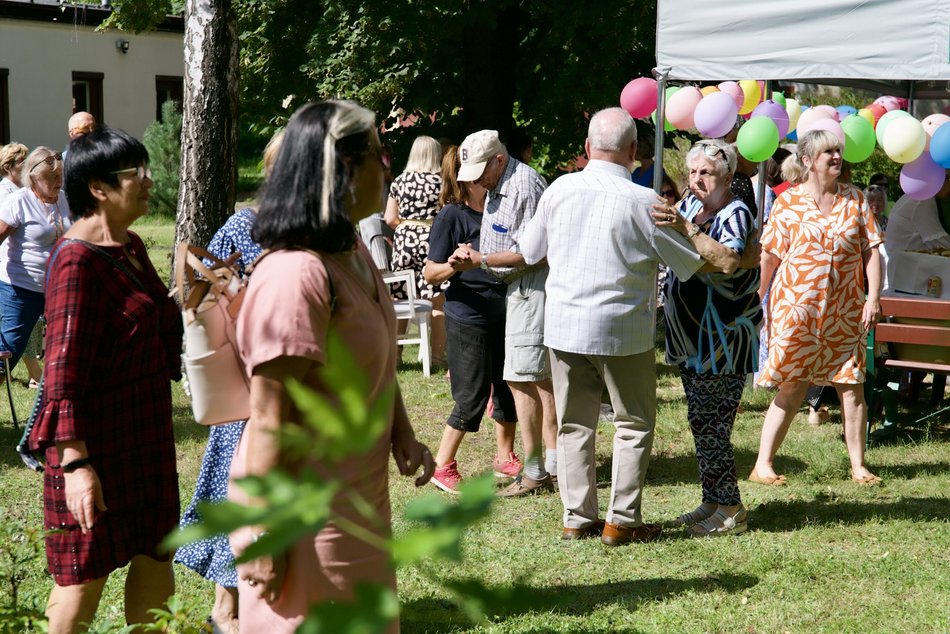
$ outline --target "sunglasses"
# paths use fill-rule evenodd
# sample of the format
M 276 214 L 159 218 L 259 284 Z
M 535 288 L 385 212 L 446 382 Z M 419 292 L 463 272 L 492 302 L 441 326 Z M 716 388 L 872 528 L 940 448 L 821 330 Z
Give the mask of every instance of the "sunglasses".
M 665 197 L 670 196 L 675 196 L 676 194 L 675 190 L 669 189 L 664 189 L 662 190 L 661 191 L 661 195 Z
M 46 157 L 36 164 L 31 168 L 30 173 L 36 170 L 36 168 L 44 164 L 54 169 L 57 162 L 62 162 L 62 155 L 58 153 Z
M 147 178 L 152 179 L 152 172 L 150 168 L 146 166 L 138 166 L 136 167 L 130 167 L 110 172 L 110 174 L 116 175 L 123 174 L 135 174 L 140 181 Z
M 704 154 L 709 157 L 713 158 L 718 155 L 722 156 L 723 160 L 726 160 L 726 154 L 722 148 L 712 144 L 700 142 L 699 144 L 703 149 Z

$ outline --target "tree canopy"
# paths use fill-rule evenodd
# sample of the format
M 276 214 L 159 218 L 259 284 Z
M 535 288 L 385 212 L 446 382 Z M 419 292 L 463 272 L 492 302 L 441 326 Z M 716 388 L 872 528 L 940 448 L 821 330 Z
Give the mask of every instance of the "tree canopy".
M 623 2 L 577 2 L 569 0 L 409 0 L 393 3 L 340 0 L 234 0 L 240 44 L 241 126 L 266 137 L 303 102 L 333 97 L 356 100 L 375 110 L 391 132 L 384 142 L 404 151 L 417 134 L 444 136 L 457 142 L 470 131 L 493 127 L 504 133 L 519 125 L 556 161 L 578 155 L 586 130 L 585 114 L 618 103 L 619 92 L 629 79 L 649 72 L 654 63 L 656 0 L 630 0 Z M 114 0 L 115 17 L 111 25 L 138 31 L 157 23 L 166 12 L 181 12 L 181 0 Z M 419 117 L 416 126 L 396 125 L 410 114 Z
M 354 99 L 377 111 L 387 127 L 394 127 L 402 115 L 418 115 L 416 126 L 397 128 L 384 142 L 405 146 L 418 134 L 445 136 L 457 142 L 468 132 L 487 127 L 506 133 L 513 125 L 523 126 L 539 146 L 547 146 L 553 159 L 567 159 L 579 153 L 586 131 L 585 113 L 618 103 L 619 90 L 633 76 L 648 73 L 654 62 L 655 0 L 614 3 L 581 3 L 562 0 L 535 2 L 524 0 L 411 0 L 401 3 L 370 3 L 353 0 L 245 0 L 237 2 L 241 44 L 242 118 L 262 132 L 270 125 L 281 124 L 297 106 L 308 100 L 332 97 Z

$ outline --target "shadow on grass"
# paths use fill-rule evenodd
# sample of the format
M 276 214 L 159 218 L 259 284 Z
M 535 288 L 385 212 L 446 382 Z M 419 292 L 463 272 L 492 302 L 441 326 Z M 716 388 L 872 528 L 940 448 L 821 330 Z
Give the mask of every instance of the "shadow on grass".
M 947 499 L 934 497 L 914 498 L 904 497 L 896 501 L 876 501 L 868 502 L 844 501 L 824 493 L 811 500 L 772 500 L 753 508 L 749 528 L 767 532 L 782 532 L 800 529 L 806 526 L 821 526 L 854 525 L 892 520 L 929 521 L 946 521 Z
M 760 580 L 755 576 L 723 573 L 714 577 L 708 576 L 686 579 L 656 578 L 616 581 L 599 584 L 538 587 L 522 584 L 509 587 L 489 588 L 486 596 L 477 598 L 485 605 L 490 619 L 497 624 L 511 617 L 530 614 L 556 614 L 568 616 L 583 616 L 610 604 L 634 612 L 647 603 L 661 603 L 681 594 L 702 592 L 707 593 L 721 592 L 738 593 L 756 585 Z M 452 601 L 430 598 L 408 601 L 402 605 L 401 616 L 402 630 L 408 632 L 449 632 L 467 629 L 474 626 Z M 543 628 L 534 631 L 549 631 Z
M 206 441 L 210 427 L 196 422 L 190 405 L 173 405 L 172 414 L 174 425 L 174 434 L 176 443 L 186 440 L 197 440 Z
M 694 453 L 671 456 L 655 456 L 651 459 L 647 475 L 647 485 L 694 484 L 699 485 L 698 463 Z M 755 463 L 757 454 L 753 451 L 738 448 L 734 450 L 740 489 Z M 781 473 L 792 474 L 804 472 L 808 467 L 806 463 L 794 457 L 778 456 L 776 460 L 776 466 Z M 609 457 L 596 466 L 596 480 L 599 488 L 609 488 L 611 483 L 612 461 Z

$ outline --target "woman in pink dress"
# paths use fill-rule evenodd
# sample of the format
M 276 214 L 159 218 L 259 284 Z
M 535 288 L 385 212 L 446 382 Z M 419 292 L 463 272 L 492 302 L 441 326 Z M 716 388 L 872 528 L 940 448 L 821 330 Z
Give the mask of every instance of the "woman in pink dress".
M 232 479 L 243 474 L 261 475 L 278 466 L 293 472 L 296 467 L 275 441 L 275 430 L 303 421 L 284 387 L 293 378 L 331 401 L 337 397 L 321 379 L 321 369 L 339 362 L 328 349 L 328 336 L 343 343 L 365 375 L 371 403 L 394 386 L 397 358 L 395 339 L 396 321 L 389 294 L 366 248 L 356 239 L 355 223 L 377 210 L 382 196 L 383 174 L 374 113 L 350 101 L 310 103 L 296 112 L 287 126 L 284 141 L 262 199 L 252 238 L 271 252 L 259 262 L 252 275 L 238 322 L 239 347 L 251 380 L 251 415 L 231 468 Z M 333 519 L 318 533 L 299 540 L 288 552 L 238 565 L 239 615 L 241 632 L 293 633 L 314 603 L 353 600 L 355 584 L 369 582 L 395 588 L 395 574 L 388 552 L 371 543 L 390 537 L 390 508 L 388 490 L 388 458 L 392 454 L 402 475 L 411 475 L 424 466 L 416 485 L 426 484 L 435 466 L 429 450 L 415 438 L 397 385 L 385 432 L 367 453 L 330 464 L 311 459 L 309 465 L 319 474 L 332 473 L 343 485 L 333 503 Z M 232 548 L 238 554 L 265 531 L 263 526 L 243 528 L 231 535 Z M 367 520 L 360 512 L 354 493 L 376 510 L 374 520 Z M 343 529 L 352 522 L 375 536 L 368 542 Z M 244 495 L 233 486 L 229 498 L 241 500 Z M 397 619 L 385 631 L 399 632 Z

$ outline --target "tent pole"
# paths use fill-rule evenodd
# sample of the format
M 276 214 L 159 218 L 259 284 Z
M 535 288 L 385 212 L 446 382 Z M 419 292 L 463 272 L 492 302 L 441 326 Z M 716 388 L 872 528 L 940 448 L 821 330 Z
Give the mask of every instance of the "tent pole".
M 758 164 L 757 180 L 756 187 L 756 196 L 757 212 L 756 225 L 760 230 L 763 225 L 766 181 L 765 177 L 768 158 Z M 767 98 L 771 99 L 772 80 L 766 80 L 763 98 L 763 102 Z
M 665 125 L 665 97 L 667 82 L 669 74 L 669 69 L 663 69 L 655 68 L 653 71 L 654 76 L 657 80 L 657 102 L 654 159 L 653 188 L 658 194 L 662 189 L 664 137 Z
M 912 116 L 917 117 L 917 105 L 915 100 L 916 86 L 916 82 L 911 81 L 908 90 L 908 111 Z

